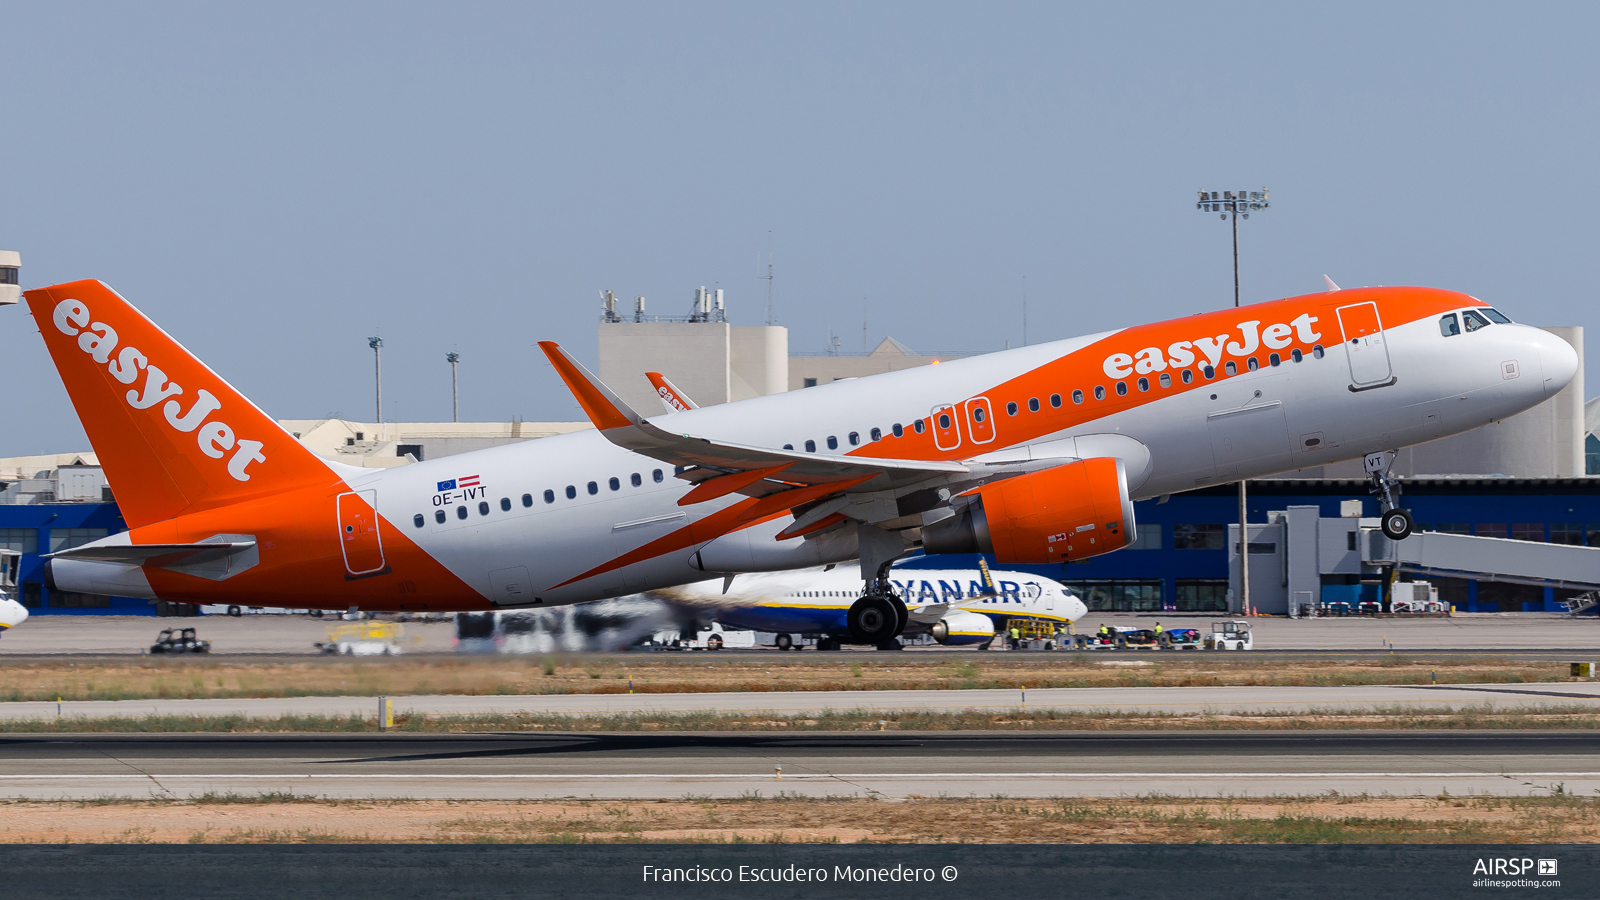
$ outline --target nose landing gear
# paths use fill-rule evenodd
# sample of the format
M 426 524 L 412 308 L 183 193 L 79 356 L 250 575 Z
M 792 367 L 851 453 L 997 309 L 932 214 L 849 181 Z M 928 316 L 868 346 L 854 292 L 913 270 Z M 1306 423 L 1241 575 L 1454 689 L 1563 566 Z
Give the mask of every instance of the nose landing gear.
M 1380 528 L 1385 537 L 1397 541 L 1405 539 L 1413 532 L 1414 522 L 1408 510 L 1398 507 L 1398 501 L 1401 491 L 1401 481 L 1390 473 L 1397 451 L 1369 453 L 1364 459 L 1364 468 L 1368 475 L 1370 493 L 1379 498 L 1381 507 Z

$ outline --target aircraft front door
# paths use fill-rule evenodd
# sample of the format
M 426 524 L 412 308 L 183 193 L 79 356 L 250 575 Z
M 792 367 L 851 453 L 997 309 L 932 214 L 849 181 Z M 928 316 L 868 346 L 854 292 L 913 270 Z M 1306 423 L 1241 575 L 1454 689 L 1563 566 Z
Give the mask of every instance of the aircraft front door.
M 1393 384 L 1394 378 L 1378 311 L 1374 302 L 1366 302 L 1338 308 L 1337 311 L 1351 375 L 1351 386 L 1358 391 Z
M 379 519 L 375 509 L 376 490 L 341 493 L 337 498 L 337 521 L 343 556 L 348 578 L 364 577 L 379 574 L 386 570 L 379 526 Z

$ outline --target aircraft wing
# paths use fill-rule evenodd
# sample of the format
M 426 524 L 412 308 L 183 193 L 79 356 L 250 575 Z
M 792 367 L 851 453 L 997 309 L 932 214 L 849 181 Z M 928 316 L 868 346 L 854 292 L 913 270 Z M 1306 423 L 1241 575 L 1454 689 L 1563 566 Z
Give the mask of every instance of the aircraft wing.
M 686 505 L 736 492 L 751 496 L 767 496 L 796 489 L 835 485 L 841 490 L 860 486 L 865 490 L 890 490 L 921 484 L 932 478 L 971 476 L 973 467 L 956 462 L 832 456 L 744 445 L 687 434 L 671 432 L 641 417 L 555 342 L 539 343 L 592 422 L 611 443 L 679 467 L 692 467 L 676 475 L 698 485 L 681 503 Z M 808 489 L 806 500 L 818 500 L 827 494 Z

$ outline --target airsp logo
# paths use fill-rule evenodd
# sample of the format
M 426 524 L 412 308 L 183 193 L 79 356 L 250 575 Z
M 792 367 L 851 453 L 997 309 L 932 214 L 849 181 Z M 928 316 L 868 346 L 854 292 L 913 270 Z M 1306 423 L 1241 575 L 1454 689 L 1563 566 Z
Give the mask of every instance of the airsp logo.
M 1527 858 L 1481 858 L 1476 861 L 1473 875 L 1524 875 L 1535 867 L 1535 860 Z M 1553 876 L 1557 874 L 1557 861 L 1553 859 L 1541 859 L 1536 862 L 1539 876 Z

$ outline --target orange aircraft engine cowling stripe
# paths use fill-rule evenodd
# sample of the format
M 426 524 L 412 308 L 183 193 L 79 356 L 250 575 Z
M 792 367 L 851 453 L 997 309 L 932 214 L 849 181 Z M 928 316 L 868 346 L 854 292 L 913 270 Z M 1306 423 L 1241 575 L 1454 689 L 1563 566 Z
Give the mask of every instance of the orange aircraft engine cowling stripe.
M 1104 457 L 1081 460 L 987 485 L 978 489 L 996 559 L 1003 564 L 1045 564 L 1062 560 L 1075 561 L 1119 549 L 1131 541 L 1132 522 L 1123 522 L 1123 496 L 1115 458 Z
M 329 467 L 140 312 L 103 283 L 87 280 L 27 291 L 27 303 L 116 497 L 121 514 L 132 528 L 195 511 L 272 495 L 306 484 L 333 485 L 340 481 Z

